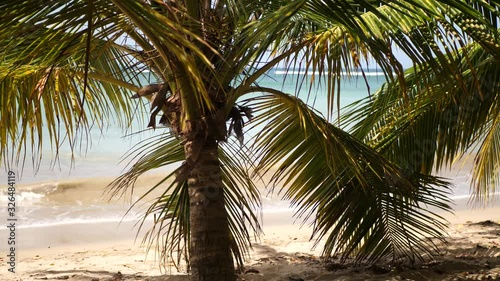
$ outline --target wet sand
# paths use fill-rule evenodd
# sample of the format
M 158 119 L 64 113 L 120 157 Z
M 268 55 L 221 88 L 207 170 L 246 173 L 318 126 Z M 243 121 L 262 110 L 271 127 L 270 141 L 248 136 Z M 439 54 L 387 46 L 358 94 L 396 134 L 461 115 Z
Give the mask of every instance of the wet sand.
M 291 211 L 264 213 L 264 220 L 263 224 L 265 235 L 255 243 L 251 255 L 246 262 L 245 271 L 239 275 L 240 280 L 254 281 L 327 280 L 500 280 L 500 204 L 488 208 L 472 209 L 465 199 L 457 203 L 455 215 L 447 215 L 450 225 L 448 244 L 441 247 L 443 253 L 436 260 L 410 266 L 397 266 L 381 263 L 371 266 L 342 266 L 331 261 L 320 259 L 321 247 L 312 249 L 314 243 L 309 240 L 312 229 L 294 222 Z M 141 234 L 135 242 L 136 230 L 133 222 L 125 222 L 120 224 L 112 223 L 79 224 L 19 229 L 16 274 L 7 271 L 5 254 L 0 259 L 2 266 L 0 280 L 76 280 L 80 281 L 117 280 L 190 280 L 184 272 L 178 272 L 173 268 L 160 270 L 153 251 L 146 255 L 145 248 L 140 246 Z

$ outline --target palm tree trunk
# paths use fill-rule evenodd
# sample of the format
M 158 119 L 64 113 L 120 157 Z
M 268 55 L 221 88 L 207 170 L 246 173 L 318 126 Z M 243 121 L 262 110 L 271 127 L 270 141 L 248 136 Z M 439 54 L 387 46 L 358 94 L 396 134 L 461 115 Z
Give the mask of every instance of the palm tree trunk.
M 199 281 L 236 281 L 235 270 L 232 255 L 230 249 L 230 233 L 228 225 L 227 213 L 225 208 L 223 188 L 219 158 L 218 157 L 218 143 L 213 139 L 209 139 L 204 142 L 198 159 L 189 173 L 188 180 L 190 203 L 190 224 L 191 230 L 190 262 L 192 274 L 192 280 Z M 186 145 L 185 150 L 194 149 Z

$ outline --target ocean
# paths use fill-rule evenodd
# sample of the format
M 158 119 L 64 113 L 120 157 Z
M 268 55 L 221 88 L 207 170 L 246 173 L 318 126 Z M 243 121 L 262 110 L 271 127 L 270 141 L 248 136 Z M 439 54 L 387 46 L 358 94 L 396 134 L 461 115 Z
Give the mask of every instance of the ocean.
M 126 131 L 112 124 L 105 131 L 94 130 L 90 139 L 82 139 L 82 147 L 89 147 L 83 151 L 75 150 L 73 157 L 68 147 L 63 146 L 59 153 L 59 160 L 55 162 L 52 159 L 54 155 L 50 147 L 44 145 L 42 153 L 44 157 L 38 169 L 32 165 L 28 157 L 24 167 L 15 169 L 17 189 L 17 210 L 18 228 L 27 231 L 36 231 L 37 228 L 64 225 L 129 221 L 138 220 L 146 205 L 140 206 L 129 211 L 131 204 L 144 192 L 155 183 L 173 167 L 168 167 L 161 170 L 152 171 L 139 182 L 133 196 L 112 199 L 102 191 L 114 179 L 126 170 L 128 162 L 123 156 L 139 141 L 162 133 L 164 129 L 143 130 L 147 122 L 143 122 L 143 128 L 138 121 L 131 130 Z M 370 87 L 369 92 L 362 76 L 354 76 L 349 80 L 343 80 L 340 99 L 341 105 L 346 105 L 375 92 L 384 82 L 384 76 L 378 72 L 367 72 L 367 81 Z M 442 174 L 451 178 L 455 186 L 453 197 L 457 199 L 469 197 L 470 167 L 472 159 L 469 159 L 462 168 L 458 165 Z M 285 71 L 274 70 L 257 82 L 259 85 L 279 89 L 289 93 L 295 93 L 294 73 L 288 73 L 288 80 L 284 81 Z M 314 98 L 309 98 L 307 87 L 304 87 L 298 94 L 325 115 L 326 111 L 326 96 L 322 87 L 315 88 L 312 93 L 317 93 Z M 288 210 L 289 202 L 279 201 L 276 195 L 271 196 L 263 191 L 263 213 L 284 212 Z M 5 188 L 0 197 L 0 206 L 6 206 L 8 201 Z M 7 182 L 7 172 L 3 171 L 0 177 L 3 187 Z

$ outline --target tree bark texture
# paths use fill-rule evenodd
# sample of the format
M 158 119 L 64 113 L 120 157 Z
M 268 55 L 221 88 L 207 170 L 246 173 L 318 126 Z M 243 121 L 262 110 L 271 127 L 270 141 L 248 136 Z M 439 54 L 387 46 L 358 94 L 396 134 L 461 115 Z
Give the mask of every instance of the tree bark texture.
M 200 152 L 199 157 L 188 174 L 188 183 L 190 202 L 190 223 L 191 231 L 190 260 L 192 280 L 197 281 L 235 281 L 236 277 L 233 259 L 230 249 L 231 244 L 228 223 L 227 212 L 225 208 L 223 187 L 220 164 L 218 154 L 218 145 L 216 140 L 212 139 L 208 139 L 203 142 L 203 147 Z M 186 145 L 185 150 L 194 149 L 190 145 Z

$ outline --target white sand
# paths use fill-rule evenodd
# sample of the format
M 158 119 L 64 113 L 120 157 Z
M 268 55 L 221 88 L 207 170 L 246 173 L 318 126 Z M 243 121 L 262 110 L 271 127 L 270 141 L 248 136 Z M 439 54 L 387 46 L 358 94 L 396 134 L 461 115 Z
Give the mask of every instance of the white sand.
M 298 224 L 292 224 L 291 212 L 273 213 L 264 215 L 264 226 L 265 236 L 255 245 L 251 256 L 247 263 L 246 272 L 240 275 L 240 280 L 256 281 L 305 280 L 500 280 L 500 206 L 473 210 L 461 202 L 455 215 L 446 216 L 451 221 L 449 245 L 443 247 L 443 256 L 433 262 L 414 266 L 397 268 L 382 264 L 369 268 L 358 266 L 332 271 L 327 269 L 332 267 L 318 258 L 321 252 L 321 247 L 312 250 L 313 242 L 309 241 L 310 229 L 306 226 L 302 227 Z M 165 272 L 160 270 L 152 252 L 147 256 L 139 241 L 134 243 L 135 231 L 131 222 L 118 225 L 109 223 L 64 225 L 41 228 L 20 229 L 18 232 L 17 273 L 13 274 L 7 271 L 5 253 L 0 259 L 2 266 L 0 280 L 116 280 L 190 280 L 186 275 L 173 270 Z M 494 223 L 481 225 L 470 223 L 490 220 Z

